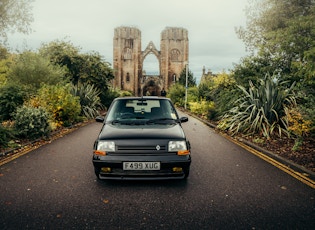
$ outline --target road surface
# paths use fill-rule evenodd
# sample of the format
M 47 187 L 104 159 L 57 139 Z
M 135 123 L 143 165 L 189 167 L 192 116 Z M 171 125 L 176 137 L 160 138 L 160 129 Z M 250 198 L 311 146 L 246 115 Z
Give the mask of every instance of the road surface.
M 315 229 L 315 210 L 314 206 L 315 190 L 224 138 L 195 118 L 189 117 L 189 122 L 183 124 L 185 131 L 191 142 L 192 148 L 192 164 L 188 180 L 170 181 L 110 181 L 100 182 L 95 179 L 92 163 L 92 149 L 93 143 L 101 127 L 101 123 L 92 123 L 0 167 L 0 229 L 163 229 Z

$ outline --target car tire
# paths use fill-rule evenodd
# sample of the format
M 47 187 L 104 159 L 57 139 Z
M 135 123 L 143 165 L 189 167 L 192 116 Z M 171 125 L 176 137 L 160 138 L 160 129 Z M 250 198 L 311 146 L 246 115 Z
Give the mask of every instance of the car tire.
M 98 180 L 99 178 L 100 180 L 100 176 L 99 175 L 101 170 L 99 169 L 101 168 L 94 168 L 95 174 Z
M 184 178 L 184 179 L 188 178 L 190 172 L 190 168 L 184 168 L 183 170 L 185 175 Z

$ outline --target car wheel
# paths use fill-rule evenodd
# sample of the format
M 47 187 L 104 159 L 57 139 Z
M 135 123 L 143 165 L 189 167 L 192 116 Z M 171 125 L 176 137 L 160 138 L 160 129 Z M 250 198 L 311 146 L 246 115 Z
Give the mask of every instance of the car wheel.
M 184 179 L 188 178 L 190 172 L 190 168 L 184 168 L 183 170 L 185 175 Z
M 100 179 L 99 175 L 101 170 L 99 169 L 101 168 L 94 168 L 95 174 L 98 180 L 99 179 Z

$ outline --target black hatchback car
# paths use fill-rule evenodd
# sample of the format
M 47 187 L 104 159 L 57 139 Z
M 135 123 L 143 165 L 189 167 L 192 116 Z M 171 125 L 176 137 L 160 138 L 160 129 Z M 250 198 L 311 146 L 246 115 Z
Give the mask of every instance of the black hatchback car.
M 188 177 L 191 163 L 190 144 L 185 135 L 181 125 L 182 122 L 187 122 L 189 118 L 185 117 L 179 118 L 177 112 L 170 99 L 162 97 L 123 97 L 114 99 L 105 117 L 98 117 L 96 120 L 103 123 L 102 129 L 94 145 L 93 158 L 93 163 L 96 176 L 100 179 L 151 180 L 158 179 L 182 179 Z

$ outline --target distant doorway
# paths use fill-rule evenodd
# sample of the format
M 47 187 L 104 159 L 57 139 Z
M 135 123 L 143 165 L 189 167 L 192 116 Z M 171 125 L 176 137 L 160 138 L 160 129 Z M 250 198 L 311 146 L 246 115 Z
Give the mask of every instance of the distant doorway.
M 143 92 L 142 92 L 144 96 L 158 96 L 160 95 L 161 87 L 159 85 L 158 86 L 154 80 L 149 80 L 145 85 L 143 88 Z

